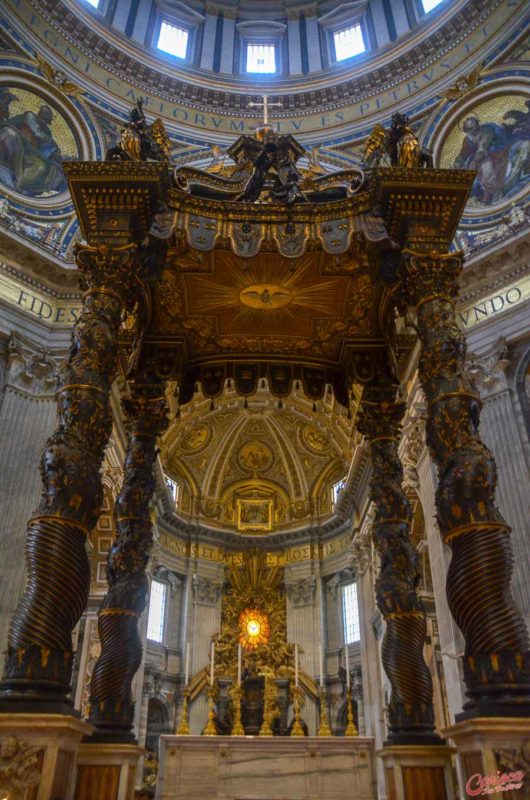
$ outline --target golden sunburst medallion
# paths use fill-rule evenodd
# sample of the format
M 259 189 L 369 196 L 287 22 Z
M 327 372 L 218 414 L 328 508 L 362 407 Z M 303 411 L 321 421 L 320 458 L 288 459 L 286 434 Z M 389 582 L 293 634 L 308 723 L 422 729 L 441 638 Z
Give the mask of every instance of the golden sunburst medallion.
M 256 649 L 260 645 L 267 644 L 270 634 L 270 628 L 268 616 L 258 609 L 250 609 L 246 608 L 239 616 L 239 628 L 240 632 L 239 639 L 241 646 L 246 650 Z

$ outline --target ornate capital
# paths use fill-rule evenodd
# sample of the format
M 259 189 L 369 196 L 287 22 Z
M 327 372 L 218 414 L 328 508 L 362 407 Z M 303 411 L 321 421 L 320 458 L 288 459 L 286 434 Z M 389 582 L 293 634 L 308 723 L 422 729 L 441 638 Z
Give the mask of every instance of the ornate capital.
M 313 601 L 316 588 L 316 579 L 314 574 L 293 583 L 286 585 L 286 589 L 287 595 L 292 605 L 296 607 L 300 607 L 310 605 Z
M 113 247 L 104 244 L 97 247 L 78 244 L 76 251 L 76 262 L 82 274 L 80 281 L 80 287 L 83 291 L 94 290 L 106 291 L 115 295 L 126 304 L 129 304 L 135 283 L 135 271 L 133 267 L 138 248 L 136 244 L 130 242 L 129 244 Z
M 403 298 L 406 303 L 416 307 L 426 301 L 435 297 L 442 297 L 452 302 L 456 299 L 458 292 L 458 278 L 462 270 L 462 253 L 458 252 L 442 254 L 434 252 L 428 253 L 422 253 L 409 250 L 403 250 L 403 260 L 400 270 L 402 282 Z
M 133 435 L 149 436 L 155 438 L 166 429 L 169 422 L 168 408 L 165 396 L 161 395 L 157 397 L 148 397 L 140 395 L 131 399 L 127 398 L 122 400 L 122 405 L 126 418 L 126 424 L 129 432 Z
M 508 389 L 507 372 L 510 362 L 506 340 L 502 337 L 490 350 L 480 356 L 473 353 L 467 353 L 466 366 L 467 372 L 471 375 L 482 399 L 486 399 L 498 393 Z
M 373 389 L 369 386 L 363 395 L 357 426 L 360 433 L 370 441 L 382 437 L 399 440 L 401 432 L 401 423 L 405 409 L 405 404 L 401 402 L 397 403 L 393 402 L 394 389 L 385 390 Z
M 25 344 L 17 337 L 13 336 L 9 343 L 8 354 L 8 374 L 7 385 L 23 393 L 35 397 L 53 397 L 58 387 L 59 375 L 59 365 L 60 359 L 45 349 L 37 348 L 32 348 Z
M 192 583 L 195 603 L 200 605 L 217 606 L 222 592 L 222 585 L 219 583 L 194 573 L 192 580 Z

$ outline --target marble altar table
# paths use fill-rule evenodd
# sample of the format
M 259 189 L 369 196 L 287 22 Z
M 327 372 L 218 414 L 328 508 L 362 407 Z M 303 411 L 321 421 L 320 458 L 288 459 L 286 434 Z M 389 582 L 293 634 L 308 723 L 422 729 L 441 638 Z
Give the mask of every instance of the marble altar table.
M 162 800 L 270 800 L 376 800 L 374 739 L 365 737 L 346 738 L 335 737 L 214 737 L 161 735 L 160 740 L 160 757 L 156 799 Z

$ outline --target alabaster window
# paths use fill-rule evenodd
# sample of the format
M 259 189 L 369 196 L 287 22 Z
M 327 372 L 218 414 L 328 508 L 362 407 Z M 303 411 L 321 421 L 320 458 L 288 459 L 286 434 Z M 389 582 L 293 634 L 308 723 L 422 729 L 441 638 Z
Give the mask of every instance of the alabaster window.
M 161 23 L 157 43 L 157 48 L 164 52 L 181 59 L 185 59 L 187 55 L 189 35 L 189 31 L 171 23 L 164 19 Z
M 151 583 L 148 620 L 147 637 L 150 640 L 161 644 L 164 640 L 165 621 L 168 589 L 168 584 L 153 578 Z
M 345 584 L 341 587 L 342 601 L 343 622 L 344 644 L 350 644 L 360 641 L 360 627 L 357 588 L 356 582 L 352 581 Z
M 429 12 L 441 4 L 444 0 L 421 0 L 421 4 L 425 13 Z
M 254 43 L 247 44 L 246 71 L 250 73 L 274 73 L 277 71 L 276 58 L 276 48 L 275 44 L 267 44 Z
M 360 24 L 356 24 L 334 32 L 333 38 L 335 49 L 335 57 L 338 62 L 343 61 L 366 51 L 366 46 L 364 40 L 362 29 Z

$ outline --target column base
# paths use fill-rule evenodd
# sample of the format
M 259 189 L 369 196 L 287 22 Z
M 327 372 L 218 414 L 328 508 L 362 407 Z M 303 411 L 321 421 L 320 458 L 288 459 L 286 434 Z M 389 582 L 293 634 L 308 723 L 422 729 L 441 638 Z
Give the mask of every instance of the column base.
M 398 745 L 385 747 L 376 753 L 383 760 L 388 800 L 447 800 L 455 800 L 452 759 L 455 750 L 447 746 L 433 745 Z
M 523 718 L 515 717 L 485 717 L 463 720 L 443 730 L 442 734 L 453 741 L 457 749 L 464 786 L 464 796 L 481 794 L 479 789 L 481 779 L 490 776 L 501 779 L 505 774 L 504 785 L 510 784 L 516 786 L 521 783 L 520 787 L 511 791 L 504 787 L 502 791 L 488 794 L 493 800 L 525 800 L 530 797 L 530 717 Z M 523 773 L 522 781 L 508 778 L 519 772 Z M 483 786 L 492 787 L 491 782 Z
M 79 745 L 77 761 L 77 779 L 75 791 L 75 800 L 134 800 L 136 774 L 139 758 L 146 752 L 144 748 L 137 745 L 113 743 L 92 743 L 86 742 Z
M 93 728 L 90 724 L 68 715 L 49 714 L 0 713 L 0 740 L 2 744 L 2 763 L 0 767 L 0 780 L 1 788 L 13 792 L 13 797 L 30 797 L 34 800 L 47 800 L 60 797 L 65 800 L 72 800 L 74 796 L 76 753 L 81 739 L 92 732 Z M 9 775 L 16 771 L 16 783 L 11 787 Z M 1 770 L 6 767 L 5 780 Z M 22 790 L 19 781 L 25 786 Z M 14 770 L 8 768 L 13 764 Z

